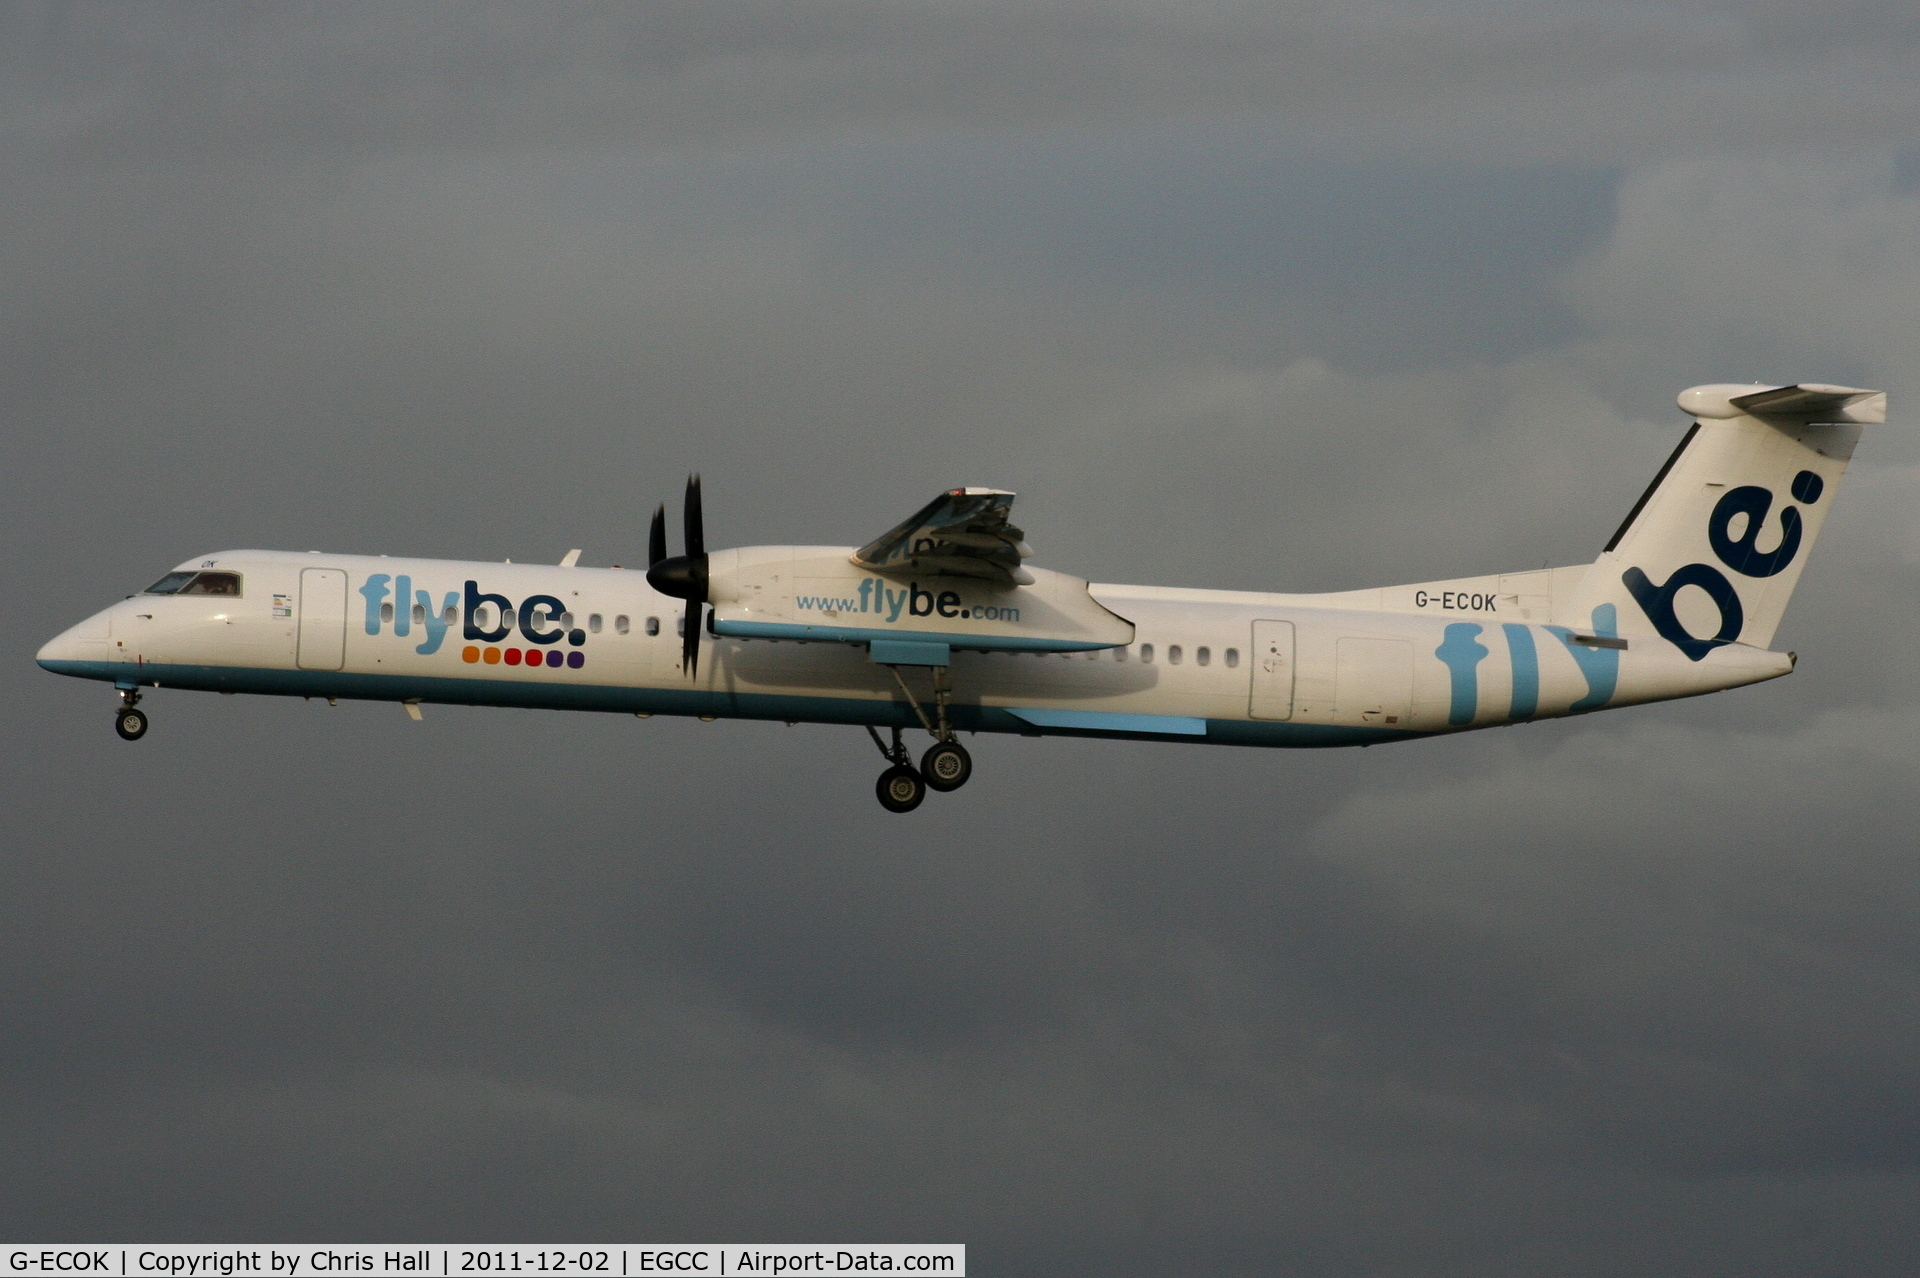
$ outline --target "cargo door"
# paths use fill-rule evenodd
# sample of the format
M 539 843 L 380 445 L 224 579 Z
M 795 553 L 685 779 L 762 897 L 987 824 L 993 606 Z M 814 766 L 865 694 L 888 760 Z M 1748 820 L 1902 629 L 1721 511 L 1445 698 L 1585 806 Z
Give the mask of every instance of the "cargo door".
M 1295 632 L 1293 622 L 1273 620 L 1255 620 L 1253 624 L 1252 644 L 1250 716 L 1255 719 L 1289 720 L 1293 713 Z
M 1413 684 L 1412 646 L 1408 641 L 1370 638 L 1344 637 L 1337 642 L 1334 716 L 1338 722 L 1371 726 L 1406 726 L 1411 720 Z
M 347 619 L 347 575 L 345 571 L 327 568 L 309 568 L 302 571 L 301 578 L 297 648 L 297 664 L 301 669 L 322 670 L 340 670 L 344 664 L 345 635 Z

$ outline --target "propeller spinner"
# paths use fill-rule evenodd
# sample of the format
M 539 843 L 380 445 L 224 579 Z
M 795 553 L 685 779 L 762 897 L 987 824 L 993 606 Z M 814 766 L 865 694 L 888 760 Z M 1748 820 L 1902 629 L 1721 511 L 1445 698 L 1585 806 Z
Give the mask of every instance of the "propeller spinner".
M 648 582 L 658 592 L 688 601 L 682 622 L 682 667 L 689 679 L 696 675 L 699 643 L 699 626 L 704 624 L 704 610 L 708 597 L 708 561 L 705 550 L 700 476 L 696 474 L 689 476 L 683 507 L 684 555 L 666 557 L 665 505 L 656 509 L 650 531 Z

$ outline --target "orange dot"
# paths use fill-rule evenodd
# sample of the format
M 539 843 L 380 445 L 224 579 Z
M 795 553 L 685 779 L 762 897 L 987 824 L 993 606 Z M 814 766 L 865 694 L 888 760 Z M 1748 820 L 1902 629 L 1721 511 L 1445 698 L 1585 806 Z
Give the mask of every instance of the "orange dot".
M 497 664 L 500 659 L 500 649 L 489 647 L 484 650 L 483 658 L 486 664 Z
M 479 649 L 474 646 L 466 646 L 462 652 L 462 658 L 465 663 L 477 663 L 480 659 Z

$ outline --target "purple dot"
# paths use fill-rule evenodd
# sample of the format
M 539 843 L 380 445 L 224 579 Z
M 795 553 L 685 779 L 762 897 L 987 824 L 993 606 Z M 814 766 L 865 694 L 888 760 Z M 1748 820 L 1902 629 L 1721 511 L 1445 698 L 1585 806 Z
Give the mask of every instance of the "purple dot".
M 584 666 L 584 653 L 575 651 L 567 654 L 567 664 L 569 668 L 578 669 Z
M 545 652 L 545 659 L 547 667 L 558 667 L 562 665 L 564 659 L 562 653 L 552 650 Z

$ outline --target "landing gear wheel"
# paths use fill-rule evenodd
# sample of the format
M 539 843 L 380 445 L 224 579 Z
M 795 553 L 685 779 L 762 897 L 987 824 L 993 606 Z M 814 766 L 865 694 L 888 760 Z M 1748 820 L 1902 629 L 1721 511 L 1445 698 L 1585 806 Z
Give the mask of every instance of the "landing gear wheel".
M 884 771 L 877 783 L 877 796 L 881 805 L 891 812 L 906 813 L 918 807 L 925 797 L 926 783 L 918 772 L 910 767 L 897 765 Z
M 138 740 L 145 734 L 148 724 L 147 716 L 137 709 L 129 707 L 116 712 L 115 730 L 123 740 L 132 741 Z
M 923 755 L 920 770 L 928 787 L 941 792 L 950 792 L 958 789 L 970 779 L 972 766 L 969 752 L 956 741 L 938 742 Z

